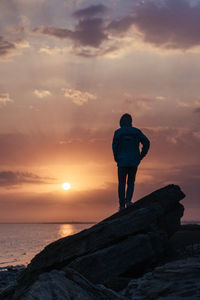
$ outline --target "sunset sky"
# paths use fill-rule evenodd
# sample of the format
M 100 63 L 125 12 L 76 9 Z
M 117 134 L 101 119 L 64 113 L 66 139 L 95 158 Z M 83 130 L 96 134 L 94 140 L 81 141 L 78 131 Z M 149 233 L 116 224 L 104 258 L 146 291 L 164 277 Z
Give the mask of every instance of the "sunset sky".
M 122 114 L 129 113 L 133 116 L 133 125 L 141 129 L 151 141 L 151 146 L 148 156 L 142 161 L 137 174 L 134 201 L 147 194 L 170 183 L 178 184 L 186 194 L 186 198 L 182 201 L 185 207 L 184 220 L 199 220 L 200 208 L 200 0 L 149 0 L 145 1 L 127 0 L 0 0 L 0 189 L 0 222 L 35 222 L 98 221 L 117 211 L 118 207 L 117 186 L 117 169 L 113 158 L 111 145 L 114 131 L 119 127 L 119 120 Z M 71 184 L 71 190 L 63 190 L 62 185 L 65 181 Z

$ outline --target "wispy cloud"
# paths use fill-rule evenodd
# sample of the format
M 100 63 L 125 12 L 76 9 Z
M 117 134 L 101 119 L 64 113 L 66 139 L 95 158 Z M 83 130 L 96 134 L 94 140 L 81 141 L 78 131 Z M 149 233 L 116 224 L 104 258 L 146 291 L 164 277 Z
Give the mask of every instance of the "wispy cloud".
M 0 57 L 1 59 L 5 59 L 8 57 L 22 54 L 22 50 L 26 48 L 29 48 L 30 46 L 29 42 L 25 39 L 23 38 L 19 38 L 13 41 L 10 41 L 6 39 L 2 36 L 0 36 Z
M 179 101 L 177 104 L 178 107 L 180 107 L 188 109 L 193 109 L 191 110 L 195 113 L 199 113 L 200 111 L 200 100 L 195 100 L 197 101 L 189 102 L 185 102 Z
M 34 89 L 34 93 L 38 98 L 42 98 L 41 99 L 46 97 L 51 96 L 51 92 L 48 90 L 40 90 L 36 89 L 35 91 Z
M 138 96 L 128 92 L 125 92 L 123 96 L 124 98 L 124 103 L 127 105 L 133 105 L 131 106 L 138 110 L 148 110 L 152 109 L 156 102 L 160 102 L 164 101 L 165 98 L 162 96 L 157 96 L 154 98 L 147 96 Z
M 6 56 L 11 55 L 14 50 L 16 50 L 16 46 L 13 42 L 9 42 L 9 41 L 4 39 L 4 37 L 0 36 L 0 56 Z
M 72 100 L 72 102 L 79 106 L 85 104 L 83 103 L 87 103 L 90 100 L 95 100 L 97 98 L 96 95 L 93 94 L 88 92 L 84 92 L 79 90 L 67 88 L 68 89 L 63 89 L 64 95 L 66 97 L 71 100 Z
M 120 19 L 115 19 L 110 22 L 107 27 L 107 30 L 118 34 L 126 32 L 134 23 L 134 17 L 130 15 L 128 15 Z
M 18 172 L 8 171 L 1 171 L 0 174 L 0 186 L 15 186 L 23 184 L 42 184 L 52 182 L 53 178 L 43 177 L 38 176 L 38 175 L 28 172 L 22 172 L 16 171 Z
M 0 93 L 0 106 L 1 104 L 6 105 L 8 103 L 13 102 L 13 101 L 10 97 L 9 93 Z
M 89 18 L 94 17 L 100 14 L 103 14 L 108 10 L 106 6 L 102 4 L 98 4 L 96 5 L 92 5 L 83 9 L 78 10 L 74 12 L 73 16 L 77 18 Z
M 53 56 L 59 55 L 63 55 L 66 56 L 68 54 L 73 52 L 72 46 L 64 47 L 60 48 L 62 47 L 54 47 L 54 48 L 47 46 L 45 46 L 39 49 L 39 53 L 42 53 Z

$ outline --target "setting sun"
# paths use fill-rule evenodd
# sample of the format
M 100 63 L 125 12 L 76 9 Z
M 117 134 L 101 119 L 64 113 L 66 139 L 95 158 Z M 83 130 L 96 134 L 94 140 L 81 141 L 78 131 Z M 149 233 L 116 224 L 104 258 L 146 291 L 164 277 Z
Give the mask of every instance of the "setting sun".
M 62 188 L 65 190 L 69 190 L 71 188 L 71 184 L 66 182 L 62 184 Z

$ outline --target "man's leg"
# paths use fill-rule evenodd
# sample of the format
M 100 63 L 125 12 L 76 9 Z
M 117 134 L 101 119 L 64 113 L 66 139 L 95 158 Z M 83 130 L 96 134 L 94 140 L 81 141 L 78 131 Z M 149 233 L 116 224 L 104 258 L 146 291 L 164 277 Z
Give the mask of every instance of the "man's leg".
M 133 194 L 134 190 L 135 178 L 137 170 L 137 167 L 135 166 L 131 166 L 133 167 L 129 167 L 128 172 L 127 188 L 126 197 L 126 203 L 127 207 L 131 205 L 131 201 Z
M 119 198 L 120 210 L 125 208 L 125 188 L 126 184 L 127 168 L 125 167 L 118 167 L 118 194 Z

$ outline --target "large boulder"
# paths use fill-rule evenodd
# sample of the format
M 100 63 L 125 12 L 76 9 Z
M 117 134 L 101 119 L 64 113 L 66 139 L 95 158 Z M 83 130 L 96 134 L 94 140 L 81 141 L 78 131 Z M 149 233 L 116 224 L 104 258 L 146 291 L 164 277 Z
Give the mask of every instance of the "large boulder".
M 196 257 L 188 257 L 188 258 L 171 262 L 159 267 L 155 268 L 153 271 L 146 274 L 140 278 L 131 280 L 128 286 L 122 294 L 130 300 L 146 300 L 144 299 L 153 300 L 174 300 L 184 299 L 187 300 L 195 300 L 200 299 L 200 256 Z
M 169 237 L 178 230 L 180 224 L 180 220 L 183 214 L 184 208 L 179 202 L 185 196 L 178 186 L 174 185 L 168 185 L 135 202 L 134 206 L 117 213 L 88 229 L 76 234 L 56 241 L 45 247 L 43 251 L 36 255 L 18 280 L 18 285 L 16 290 L 10 299 L 23 299 L 22 297 L 38 279 L 40 274 L 49 272 L 53 270 L 61 270 L 65 272 L 70 268 L 78 272 L 84 276 L 94 284 L 105 284 L 113 279 L 113 277 L 132 277 L 143 271 L 152 264 L 156 264 L 164 250 Z
M 124 300 L 128 299 L 124 296 L 121 296 L 115 292 L 101 285 L 97 286 L 91 283 L 85 278 L 81 275 L 72 269 L 67 269 L 66 271 L 54 270 L 41 274 L 38 278 L 23 294 L 21 290 L 17 290 L 17 286 L 11 286 L 3 291 L 1 295 L 5 299 L 35 300 L 56 300 L 54 299 L 63 300 Z M 8 297 L 15 289 L 15 296 L 11 296 L 11 298 Z

